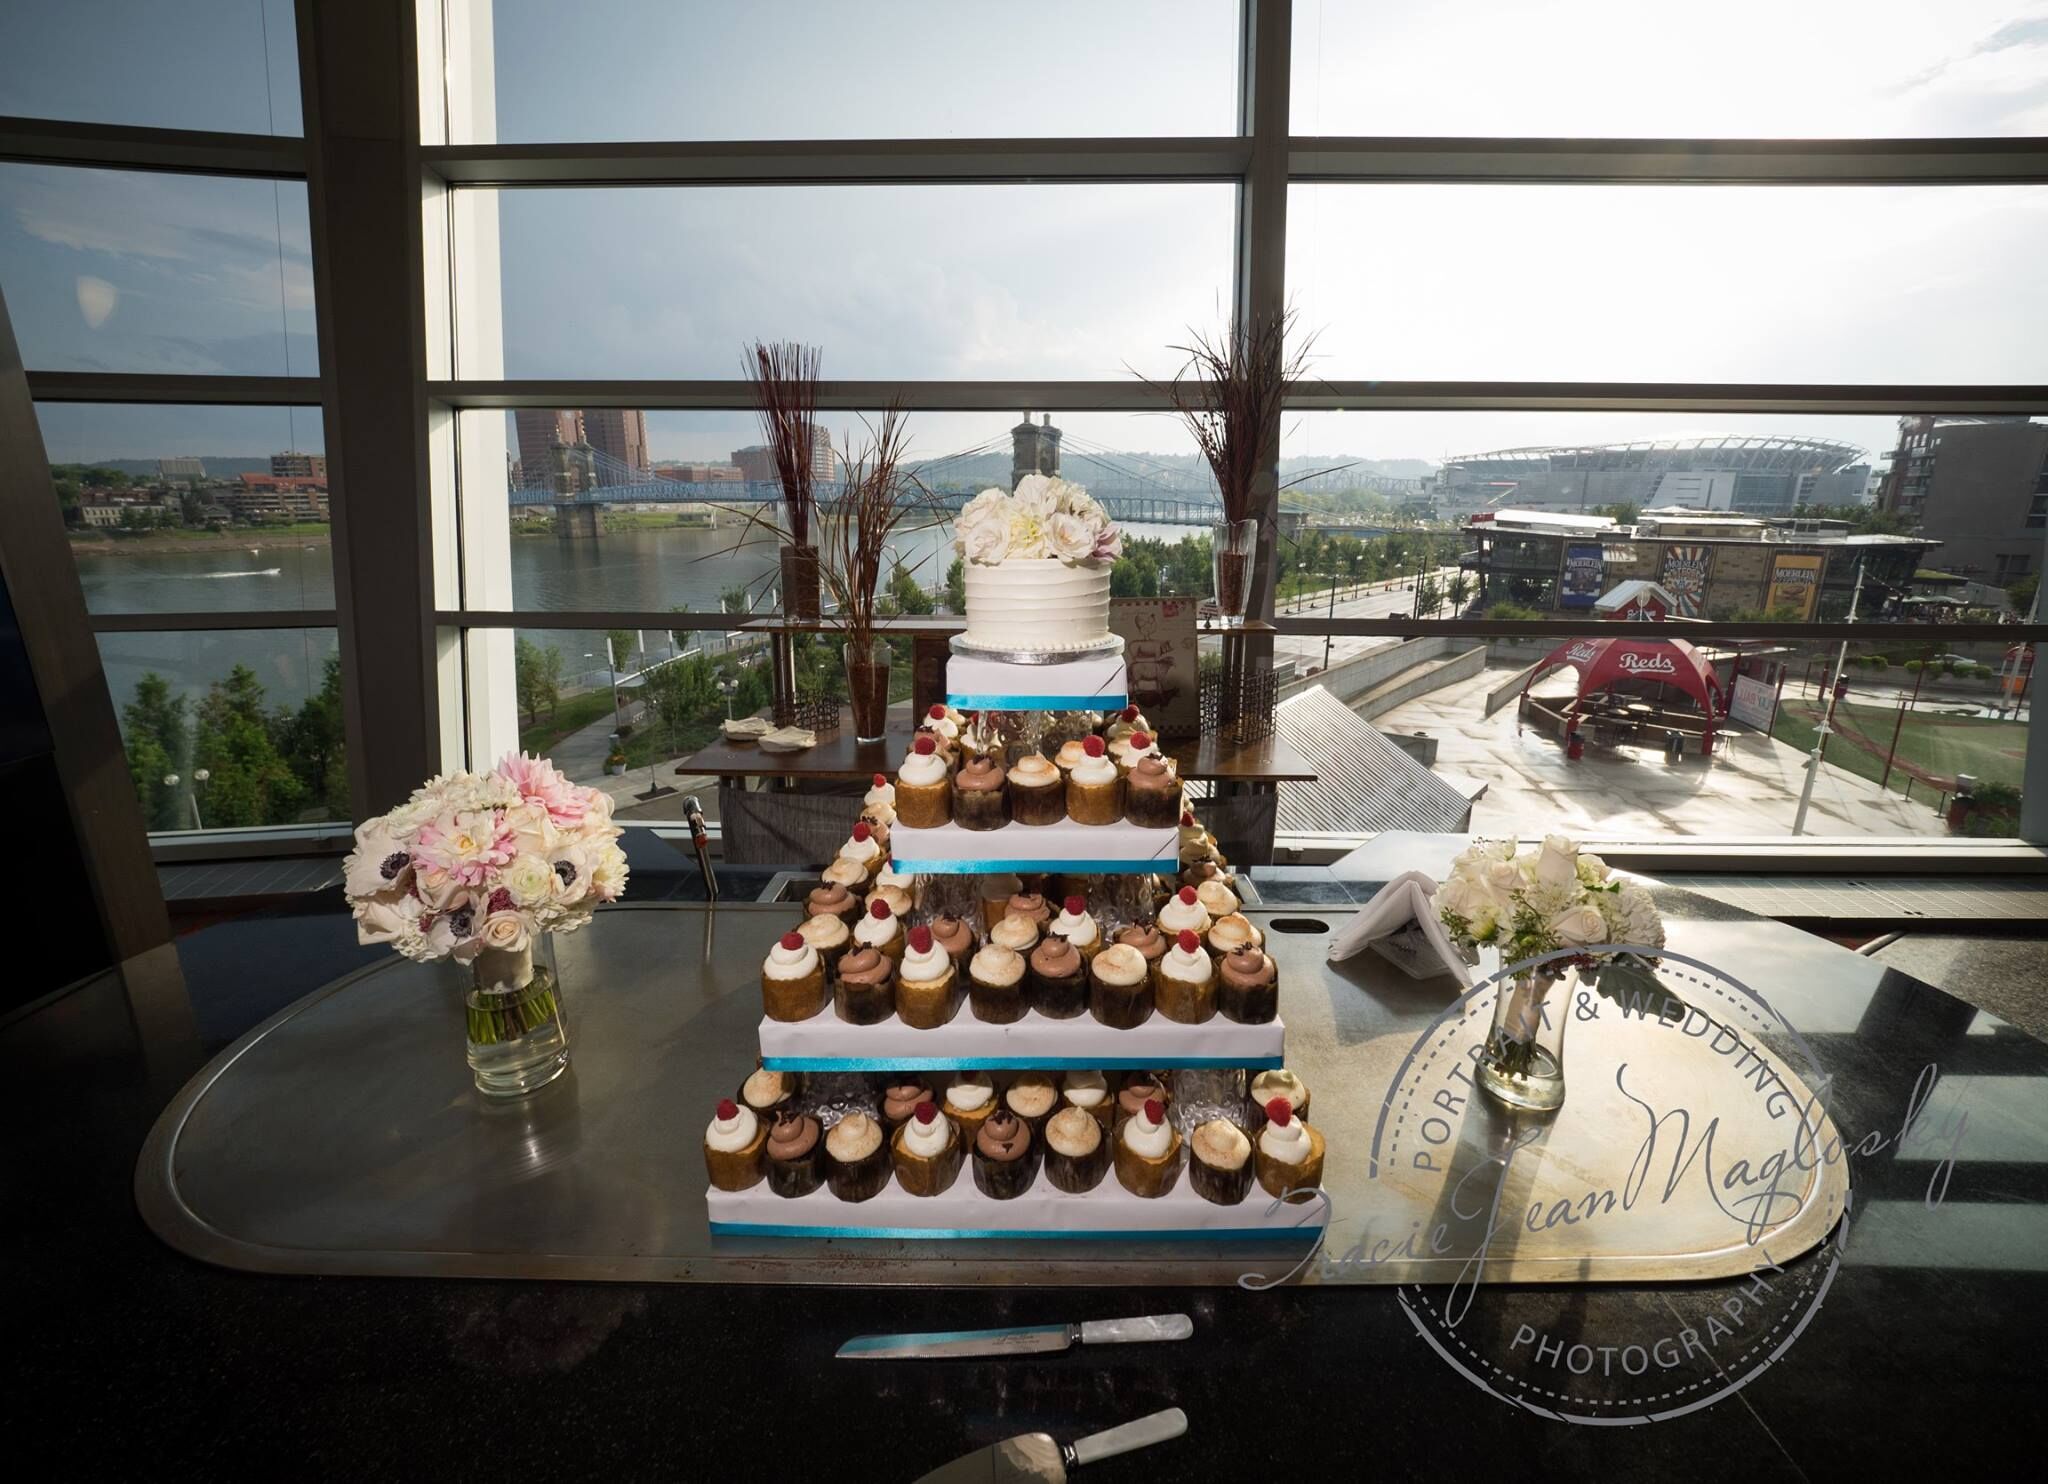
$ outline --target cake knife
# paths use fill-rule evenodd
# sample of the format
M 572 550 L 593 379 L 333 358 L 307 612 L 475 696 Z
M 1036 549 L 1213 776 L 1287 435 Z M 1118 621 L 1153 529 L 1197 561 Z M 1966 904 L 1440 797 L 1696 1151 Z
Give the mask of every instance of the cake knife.
M 972 1331 L 950 1331 L 856 1336 L 838 1347 L 836 1358 L 861 1359 L 936 1358 L 1062 1352 L 1074 1344 L 1103 1344 L 1181 1340 L 1191 1335 L 1193 1327 L 1189 1315 L 1178 1313 L 1069 1324 Z
M 1022 1434 L 960 1458 L 922 1476 L 915 1484 L 1065 1484 L 1072 1468 L 1180 1437 L 1188 1431 L 1185 1411 L 1170 1408 L 1064 1445 L 1044 1433 Z

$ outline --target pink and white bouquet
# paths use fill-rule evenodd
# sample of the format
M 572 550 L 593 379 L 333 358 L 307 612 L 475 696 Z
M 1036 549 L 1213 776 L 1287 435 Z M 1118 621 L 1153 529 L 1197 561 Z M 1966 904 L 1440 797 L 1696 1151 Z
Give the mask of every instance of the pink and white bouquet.
M 432 778 L 399 807 L 358 827 L 345 867 L 345 887 L 363 944 L 388 943 L 410 960 L 472 962 L 484 951 L 519 955 L 541 934 L 571 932 L 587 924 L 596 905 L 619 899 L 627 884 L 627 865 L 607 793 L 573 783 L 544 759 L 509 755 L 489 774 L 458 772 Z
M 1113 560 L 1122 554 L 1121 531 L 1084 487 L 1053 476 L 1034 474 L 1023 477 L 1011 493 L 990 487 L 966 504 L 955 522 L 955 550 L 965 561 L 993 566 L 1009 559 L 1056 559 L 1069 565 Z

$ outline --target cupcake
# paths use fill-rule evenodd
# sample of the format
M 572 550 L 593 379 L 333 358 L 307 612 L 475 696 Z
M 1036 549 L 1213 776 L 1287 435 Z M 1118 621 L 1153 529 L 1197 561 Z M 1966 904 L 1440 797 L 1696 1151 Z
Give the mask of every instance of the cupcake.
M 853 936 L 856 946 L 875 949 L 894 962 L 900 963 L 904 955 L 906 944 L 900 921 L 885 900 L 878 897 L 869 901 L 865 915 L 854 925 Z
M 750 1188 L 764 1177 L 763 1153 L 767 1139 L 767 1130 L 754 1113 L 728 1098 L 718 1104 L 704 1139 L 706 1164 L 711 1185 L 719 1190 L 736 1191 Z
M 930 1086 L 913 1079 L 891 1084 L 884 1088 L 880 1112 L 881 1121 L 886 1131 L 892 1132 L 908 1120 L 919 1105 L 930 1100 L 933 1095 Z
M 1110 1137 L 1100 1122 L 1081 1108 L 1069 1106 L 1052 1115 L 1044 1130 L 1044 1166 L 1048 1179 L 1058 1190 L 1071 1194 L 1084 1194 L 1100 1184 L 1111 1163 Z
M 1159 966 L 1157 1004 L 1161 1015 L 1180 1023 L 1199 1024 L 1212 1018 L 1217 1008 L 1216 973 L 1213 962 L 1191 930 L 1182 930 L 1175 945 L 1164 955 Z
M 1205 883 L 1215 881 L 1231 887 L 1235 879 L 1228 869 L 1212 858 L 1204 858 L 1184 863 L 1178 879 L 1180 885 L 1195 887 L 1198 892 Z
M 828 885 L 841 887 L 851 893 L 864 892 L 871 879 L 871 872 L 867 866 L 858 861 L 842 857 L 836 857 L 821 873 L 823 881 Z
M 932 703 L 920 725 L 922 729 L 931 733 L 945 745 L 956 748 L 959 744 L 966 719 L 963 713 L 944 703 Z
M 836 915 L 820 915 L 805 918 L 796 930 L 806 943 L 818 952 L 829 979 L 836 977 L 837 965 L 852 944 L 852 935 L 846 920 Z
M 999 829 L 1008 822 L 1005 770 L 992 757 L 978 757 L 967 762 L 954 777 L 954 820 L 963 830 L 988 831 Z
M 1212 919 L 1220 919 L 1238 912 L 1240 900 L 1229 884 L 1218 875 L 1202 879 L 1195 887 L 1198 902 L 1209 914 Z
M 767 1183 L 774 1194 L 786 1198 L 802 1197 L 817 1189 L 822 1181 L 822 1131 L 816 1118 L 786 1110 L 776 1117 L 771 1127 L 765 1150 Z
M 853 861 L 865 869 L 869 882 L 886 861 L 881 843 L 876 837 L 873 826 L 865 819 L 856 821 L 848 840 L 843 842 L 837 853 L 837 859 Z
M 1262 1024 L 1272 1021 L 1277 1013 L 1277 970 L 1272 960 L 1257 947 L 1242 943 L 1220 959 L 1217 968 L 1218 981 L 1217 1004 L 1226 1019 L 1245 1024 Z
M 1012 914 L 1002 917 L 989 934 L 989 942 L 1020 954 L 1028 954 L 1038 943 L 1041 935 L 1039 925 L 1030 917 Z
M 817 950 L 805 941 L 801 933 L 793 930 L 784 934 L 770 951 L 762 966 L 761 978 L 764 1012 L 769 1019 L 788 1022 L 809 1019 L 823 1009 L 826 997 L 824 964 Z
M 1155 756 L 1147 756 L 1132 768 L 1126 779 L 1126 817 L 1131 824 L 1148 828 L 1171 828 L 1178 816 L 1182 789 L 1181 781 L 1171 764 Z
M 896 1011 L 903 1023 L 917 1029 L 935 1029 L 948 1023 L 957 1011 L 963 995 L 962 980 L 949 953 L 937 945 L 930 927 L 920 925 L 909 930 L 907 951 L 899 968 L 895 995 Z
M 1062 910 L 1047 926 L 1048 935 L 1068 941 L 1086 959 L 1092 959 L 1103 945 L 1099 924 L 1085 909 L 1085 898 L 1080 895 L 1070 895 L 1065 898 Z
M 1125 1120 L 1115 1138 L 1114 1162 L 1119 1183 L 1134 1195 L 1149 1199 L 1165 1195 L 1177 1181 L 1180 1163 L 1181 1143 L 1179 1134 L 1166 1122 L 1163 1104 L 1156 1100 L 1147 1100 L 1135 1115 Z
M 992 931 L 1007 914 L 1009 901 L 1012 895 L 1022 891 L 1022 880 L 1014 874 L 999 873 L 978 877 L 978 883 L 984 931 Z
M 1054 914 L 1043 893 L 1020 890 L 1010 896 L 1004 915 L 1027 918 L 1036 926 L 1042 935 Z
M 1011 815 L 1018 823 L 1033 826 L 1055 823 L 1066 817 L 1065 786 L 1059 770 L 1053 763 L 1041 755 L 1033 753 L 1022 758 L 1008 770 L 1007 779 L 1009 790 Z
M 874 773 L 870 788 L 863 797 L 862 818 L 874 818 L 884 809 L 888 813 L 879 816 L 883 823 L 893 823 L 896 816 L 896 794 L 894 786 L 884 773 Z
M 962 1139 L 953 1125 L 928 1098 L 917 1105 L 910 1118 L 897 1128 L 891 1142 L 893 1162 L 898 1183 L 910 1196 L 939 1196 L 954 1184 L 964 1159 Z
M 1020 954 L 992 942 L 980 949 L 969 963 L 969 1005 L 974 1018 L 988 1023 L 1009 1024 L 1021 1019 L 1027 1007 L 1024 984 L 1025 960 Z
M 1201 1123 L 1190 1136 L 1190 1180 L 1193 1188 L 1203 1199 L 1219 1205 L 1237 1205 L 1248 1195 L 1254 1172 L 1251 1141 L 1243 1131 L 1229 1121 L 1220 1118 Z
M 1083 739 L 1072 739 L 1063 743 L 1052 760 L 1064 780 L 1087 755 Z
M 998 1109 L 985 1120 L 976 1136 L 972 1159 L 973 1183 L 983 1195 L 1000 1200 L 1016 1198 L 1028 1191 L 1035 1177 L 1039 1149 L 1028 1126 L 1007 1109 Z
M 1156 921 L 1159 929 L 1170 937 L 1175 937 L 1182 931 L 1193 931 L 1200 937 L 1207 934 L 1211 925 L 1209 914 L 1200 905 L 1196 888 L 1184 886 L 1159 910 Z
M 1297 1075 L 1285 1067 L 1259 1072 L 1252 1080 L 1249 1087 L 1250 1107 L 1249 1131 L 1256 1134 L 1264 1128 L 1266 1121 L 1265 1107 L 1275 1098 L 1285 1098 L 1296 1117 L 1306 1117 L 1310 1107 L 1310 1091 Z
M 856 1025 L 875 1024 L 890 1017 L 894 1011 L 895 964 L 874 948 L 856 947 L 841 959 L 834 989 L 835 1012 L 840 1019 Z
M 1164 1106 L 1170 1104 L 1171 1098 L 1163 1080 L 1151 1073 L 1133 1072 L 1127 1076 L 1115 1100 L 1115 1123 L 1120 1127 L 1122 1122 L 1140 1112 L 1148 1101 L 1155 1101 Z
M 899 877 L 895 882 L 883 883 L 879 875 L 863 903 L 863 912 L 871 914 L 875 903 L 879 901 L 887 904 L 893 916 L 900 919 L 907 918 L 911 913 L 913 906 L 912 894 Z
M 1099 737 L 1083 738 L 1084 756 L 1067 777 L 1067 814 L 1077 823 L 1088 825 L 1104 825 L 1116 823 L 1123 818 L 1123 782 L 1114 765 L 1104 754 L 1104 745 Z
M 1117 943 L 1133 947 L 1145 958 L 1156 993 L 1158 985 L 1160 963 L 1169 946 L 1169 939 L 1152 923 L 1134 923 L 1121 929 L 1114 938 Z
M 942 1110 L 960 1130 L 963 1146 L 971 1145 L 982 1125 L 998 1106 L 992 1080 L 985 1072 L 966 1072 L 956 1076 L 944 1095 Z
M 947 953 L 964 983 L 968 964 L 978 946 L 973 931 L 965 920 L 948 914 L 941 914 L 927 924 L 935 943 Z
M 1059 1102 L 1059 1091 L 1051 1077 L 1043 1072 L 1023 1072 L 1017 1074 L 1003 1093 L 1002 1102 L 1005 1109 L 1028 1125 L 1035 1138 L 1041 1135 L 1045 1124 Z
M 831 916 L 843 921 L 850 929 L 863 909 L 858 899 L 844 884 L 828 883 L 810 891 L 806 899 L 805 912 L 807 917 Z
M 1122 711 L 1112 716 L 1101 730 L 1106 742 L 1113 744 L 1139 731 L 1150 732 L 1151 728 L 1136 705 L 1129 705 Z
M 1109 1094 L 1107 1080 L 1102 1071 L 1082 1069 L 1066 1072 L 1061 1079 L 1061 1101 L 1063 1109 L 1077 1109 L 1084 1112 L 1107 1128 L 1111 1125 L 1115 1103 Z
M 796 1105 L 796 1077 L 792 1074 L 758 1067 L 743 1083 L 738 1094 L 739 1103 L 765 1125 L 784 1113 L 793 1111 Z
M 1139 762 L 1146 758 L 1158 758 L 1158 751 L 1150 734 L 1144 731 L 1134 730 L 1123 737 L 1109 741 L 1106 747 L 1107 754 L 1116 765 L 1120 773 L 1127 777 Z
M 1227 955 L 1235 948 L 1246 945 L 1257 947 L 1263 945 L 1263 933 L 1241 913 L 1233 913 L 1213 921 L 1206 939 L 1210 952 L 1220 958 Z
M 913 741 L 911 752 L 899 768 L 895 792 L 897 820 L 901 826 L 915 828 L 936 828 L 948 822 L 952 816 L 952 792 L 950 776 L 945 763 L 937 754 L 935 741 L 927 736 L 920 736 Z
M 1272 1196 L 1281 1197 L 1296 1189 L 1314 1189 L 1320 1185 L 1325 1149 L 1324 1137 L 1304 1120 L 1297 1117 L 1285 1099 L 1276 1097 L 1266 1107 L 1267 1124 L 1258 1137 L 1256 1148 L 1256 1173 L 1259 1184 Z
M 1127 945 L 1111 945 L 1089 962 L 1089 1009 L 1096 1022 L 1118 1029 L 1134 1029 L 1149 1019 L 1154 1009 L 1155 997 L 1149 969 L 1140 953 Z
M 841 1118 L 825 1136 L 825 1179 L 833 1195 L 842 1201 L 861 1202 L 878 1194 L 887 1182 L 892 1159 L 881 1126 L 866 1113 L 855 1111 Z
M 1027 999 L 1031 1008 L 1051 1019 L 1071 1019 L 1079 1016 L 1088 1006 L 1087 962 L 1071 942 L 1061 937 L 1048 937 L 1032 950 L 1027 961 Z

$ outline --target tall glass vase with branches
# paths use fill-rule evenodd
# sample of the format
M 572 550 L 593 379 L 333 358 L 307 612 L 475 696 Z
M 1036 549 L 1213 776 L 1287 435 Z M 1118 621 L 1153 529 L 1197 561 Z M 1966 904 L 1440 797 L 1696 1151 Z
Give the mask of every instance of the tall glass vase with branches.
M 818 523 L 815 450 L 820 439 L 828 438 L 816 421 L 816 404 L 822 357 L 819 348 L 792 341 L 756 342 L 749 348 L 744 358 L 747 377 L 752 387 L 765 444 L 773 461 L 781 491 L 780 552 L 782 611 L 789 619 L 815 621 L 820 615 L 820 564 L 815 529 Z

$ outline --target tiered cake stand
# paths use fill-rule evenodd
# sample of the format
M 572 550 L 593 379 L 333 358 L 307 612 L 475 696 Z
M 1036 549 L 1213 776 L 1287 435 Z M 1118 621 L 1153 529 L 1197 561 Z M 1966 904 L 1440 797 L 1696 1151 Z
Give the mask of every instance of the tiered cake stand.
M 870 1201 L 841 1202 L 825 1186 L 799 1199 L 777 1197 L 764 1182 L 742 1192 L 707 1191 L 711 1230 L 718 1235 L 964 1239 L 1026 1237 L 1127 1240 L 1313 1237 L 1326 1215 L 1325 1202 L 1275 1202 L 1256 1185 L 1238 1206 L 1213 1205 L 1195 1194 L 1185 1168 L 1171 1190 L 1155 1199 L 1133 1196 L 1110 1173 L 1096 1189 L 1080 1196 L 1061 1192 L 1041 1173 L 1033 1189 L 1013 1200 L 982 1196 L 966 1170 L 942 1196 L 912 1197 L 893 1181 Z M 865 1027 L 839 1020 L 830 1006 L 811 1020 L 791 1023 L 762 1018 L 757 1033 L 764 1067 L 811 1074 L 979 1070 L 1257 1070 L 1283 1064 L 1284 1021 L 1245 1026 L 1218 1016 L 1200 1025 L 1185 1025 L 1158 1015 L 1130 1030 L 1107 1028 L 1090 1017 L 1054 1021 L 1033 1011 L 1007 1026 L 981 1022 L 965 1007 L 943 1028 L 917 1031 L 892 1017 Z M 1009 823 L 994 831 L 893 827 L 890 841 L 893 869 L 905 874 L 1169 874 L 1178 868 L 1178 830 L 1065 823 L 1044 826 Z M 964 710 L 1039 711 L 1120 709 L 1128 703 L 1122 654 L 1055 661 L 961 652 L 948 662 L 948 703 Z M 1180 1129 L 1184 1156 L 1189 1130 Z

